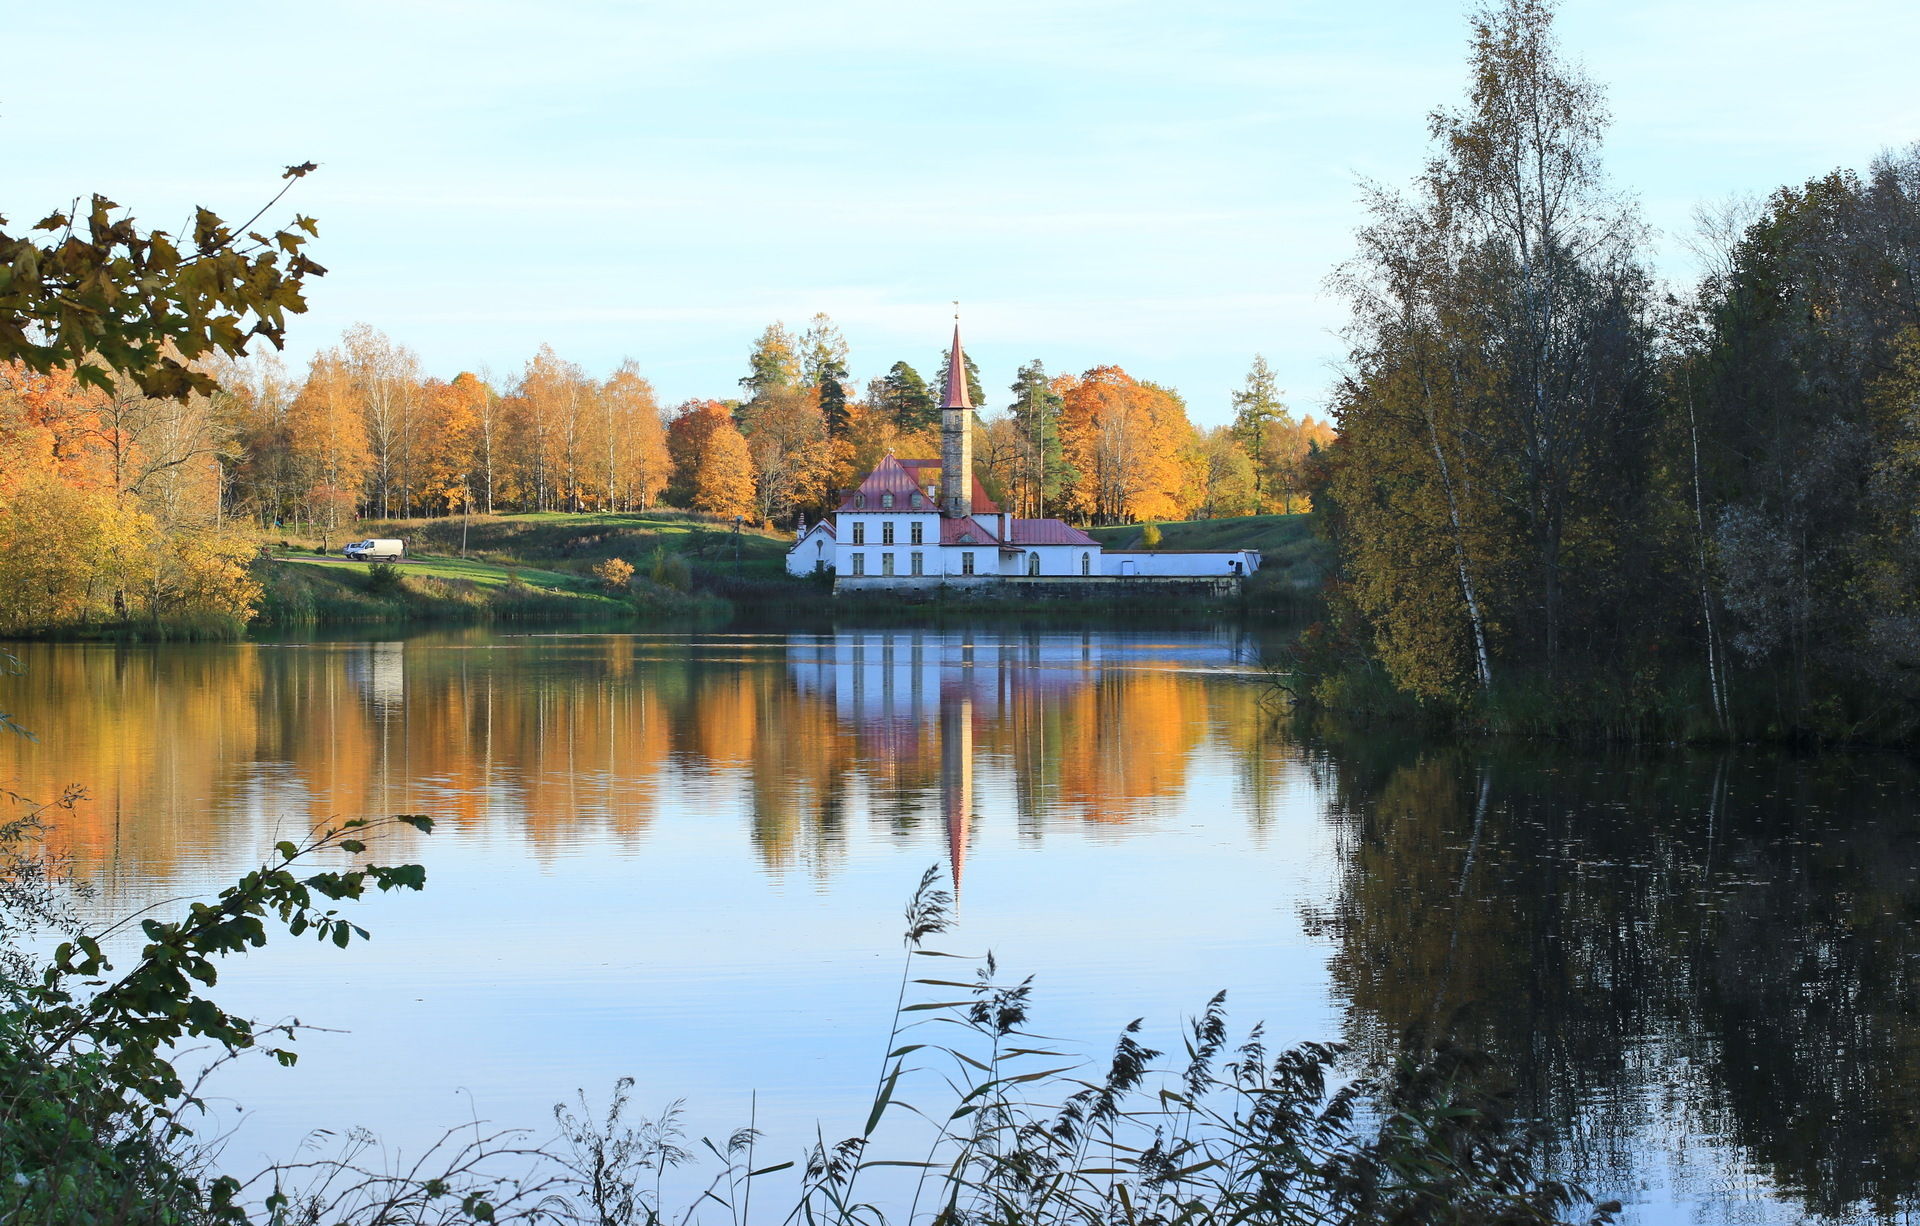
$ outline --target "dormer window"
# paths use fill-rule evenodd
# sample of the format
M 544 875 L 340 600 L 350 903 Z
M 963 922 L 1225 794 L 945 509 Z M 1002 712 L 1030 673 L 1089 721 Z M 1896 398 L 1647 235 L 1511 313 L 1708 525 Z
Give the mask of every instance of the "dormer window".
M 882 509 L 893 509 L 895 498 L 894 494 L 890 492 L 882 493 L 881 500 Z
M 856 508 L 864 508 L 865 504 L 865 497 L 863 493 L 856 493 L 854 501 Z
M 918 509 L 922 504 L 922 495 L 916 491 L 911 497 L 911 507 Z

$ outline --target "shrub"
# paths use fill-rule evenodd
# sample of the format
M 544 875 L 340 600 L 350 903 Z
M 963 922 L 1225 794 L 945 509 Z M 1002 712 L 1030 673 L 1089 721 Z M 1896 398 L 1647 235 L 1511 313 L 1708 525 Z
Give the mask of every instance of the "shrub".
M 398 594 L 402 588 L 402 577 L 399 568 L 390 562 L 375 562 L 369 565 L 363 589 L 371 595 L 381 596 Z
M 1162 531 L 1157 523 L 1149 522 L 1142 529 L 1140 540 L 1140 547 L 1149 551 L 1160 547 L 1163 537 Z
M 615 556 L 592 567 L 594 573 L 608 589 L 618 592 L 628 590 L 635 573 L 634 567 L 622 559 Z
M 667 552 L 665 547 L 656 547 L 652 557 L 649 578 L 657 585 L 677 591 L 685 592 L 691 589 L 691 570 L 685 559 L 677 554 Z

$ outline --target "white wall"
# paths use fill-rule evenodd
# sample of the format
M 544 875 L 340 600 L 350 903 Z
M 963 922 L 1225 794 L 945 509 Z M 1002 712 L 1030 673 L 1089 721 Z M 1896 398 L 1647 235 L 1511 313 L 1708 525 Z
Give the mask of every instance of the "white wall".
M 1231 576 L 1234 572 L 1234 564 L 1239 563 L 1239 574 L 1250 574 L 1259 567 L 1258 550 L 1211 552 L 1107 551 L 1103 556 L 1104 574 L 1112 576 Z

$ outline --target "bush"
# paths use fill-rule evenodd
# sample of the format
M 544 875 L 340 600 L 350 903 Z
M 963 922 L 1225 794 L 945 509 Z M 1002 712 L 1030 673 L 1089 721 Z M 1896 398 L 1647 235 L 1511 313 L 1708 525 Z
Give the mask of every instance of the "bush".
M 690 591 L 692 584 L 691 568 L 685 559 L 678 554 L 670 553 L 663 547 L 657 547 L 652 555 L 649 577 L 655 585 L 681 592 Z
M 1158 523 L 1150 522 L 1143 527 L 1140 538 L 1140 548 L 1147 550 L 1159 549 L 1164 537 Z
M 622 559 L 615 556 L 592 567 L 594 573 L 608 589 L 618 592 L 626 591 L 630 586 L 635 573 L 634 567 Z
M 369 565 L 363 589 L 371 595 L 381 596 L 398 594 L 402 589 L 402 577 L 399 568 L 392 563 L 381 561 Z

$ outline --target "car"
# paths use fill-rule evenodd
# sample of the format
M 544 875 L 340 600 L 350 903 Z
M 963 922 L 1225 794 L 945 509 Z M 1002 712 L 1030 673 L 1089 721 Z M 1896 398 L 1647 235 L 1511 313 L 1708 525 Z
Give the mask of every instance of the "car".
M 404 544 L 400 539 L 371 539 L 347 544 L 342 551 L 349 560 L 373 562 L 400 560 L 404 555 Z

